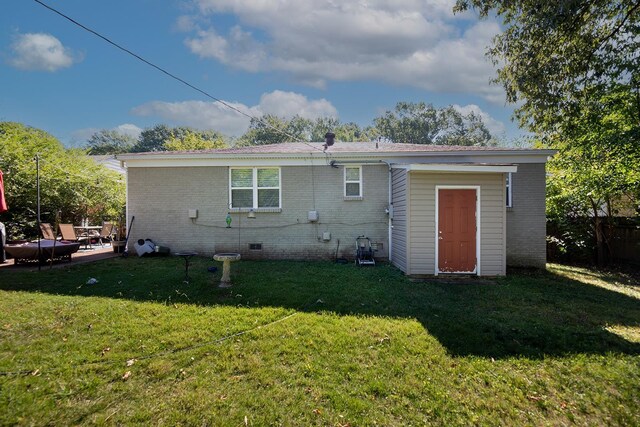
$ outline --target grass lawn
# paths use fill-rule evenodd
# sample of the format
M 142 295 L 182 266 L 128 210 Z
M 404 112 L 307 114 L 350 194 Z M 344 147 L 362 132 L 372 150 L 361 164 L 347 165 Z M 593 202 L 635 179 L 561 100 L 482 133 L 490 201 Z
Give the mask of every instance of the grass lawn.
M 234 288 L 225 291 L 212 285 L 221 275 L 205 271 L 214 261 L 195 259 L 191 267 L 192 284 L 183 283 L 183 259 L 173 258 L 120 258 L 43 272 L 0 272 L 0 425 L 66 425 L 85 424 L 357 426 L 362 425 L 636 425 L 640 424 L 640 285 L 631 278 L 552 264 L 547 272 L 516 272 L 505 278 L 475 284 L 410 280 L 389 265 L 366 268 L 328 263 L 244 261 L 234 264 Z M 85 284 L 93 276 L 99 283 Z

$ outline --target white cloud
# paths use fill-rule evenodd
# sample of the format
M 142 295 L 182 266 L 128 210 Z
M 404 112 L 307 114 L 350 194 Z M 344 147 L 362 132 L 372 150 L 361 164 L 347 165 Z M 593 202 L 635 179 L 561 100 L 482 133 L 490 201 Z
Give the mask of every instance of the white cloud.
M 472 112 L 477 115 L 481 117 L 484 123 L 493 136 L 503 136 L 506 132 L 506 128 L 504 123 L 494 118 L 488 113 L 482 110 L 479 106 L 474 104 L 470 104 L 463 106 L 457 105 L 459 104 L 454 104 L 452 107 L 464 115 L 466 115 Z
M 157 116 L 173 124 L 184 125 L 200 129 L 214 129 L 228 135 L 238 136 L 242 134 L 248 129 L 250 122 L 249 118 L 216 102 L 194 101 L 171 102 L 157 101 L 152 101 L 131 109 L 132 113 L 141 116 Z M 249 106 L 239 103 L 227 102 L 232 106 L 250 116 L 258 117 L 264 114 L 272 114 L 288 118 L 298 115 L 305 118 L 314 119 L 321 117 L 338 117 L 337 110 L 330 102 L 324 99 L 316 100 L 310 100 L 298 93 L 278 91 L 262 94 L 259 105 Z
M 113 130 L 117 131 L 122 134 L 124 134 L 136 139 L 138 138 L 143 130 L 143 129 L 133 124 L 127 123 L 114 127 Z
M 453 17 L 452 10 L 455 0 L 445 0 L 425 2 L 420 0 L 400 0 L 392 2 L 381 0 L 336 2 L 332 0 L 285 0 L 274 2 L 247 0 L 193 0 L 199 11 L 197 28 L 191 26 L 192 35 L 185 40 L 186 46 L 199 57 L 214 59 L 229 66 L 252 72 L 273 71 L 290 73 L 297 81 L 323 88 L 327 81 L 349 81 L 369 79 L 400 85 L 409 85 L 433 91 L 477 94 L 493 102 L 504 102 L 502 88 L 488 84 L 494 73 L 494 67 L 484 55 L 492 37 L 501 30 L 495 20 L 471 21 L 468 14 Z M 206 24 L 206 19 L 219 14 L 234 15 L 238 23 L 226 32 Z
M 73 63 L 82 61 L 82 57 L 64 46 L 57 38 L 52 35 L 43 33 L 25 33 L 17 36 L 11 46 L 13 53 L 13 57 L 9 59 L 9 64 L 17 68 L 25 70 L 30 70 L 47 71 L 52 72 L 64 68 L 70 67 Z

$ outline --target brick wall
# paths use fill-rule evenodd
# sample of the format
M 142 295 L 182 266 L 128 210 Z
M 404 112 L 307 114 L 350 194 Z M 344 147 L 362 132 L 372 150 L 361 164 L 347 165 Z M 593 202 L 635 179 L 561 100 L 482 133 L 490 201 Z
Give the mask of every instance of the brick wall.
M 507 208 L 507 266 L 527 266 L 544 268 L 546 261 L 546 223 L 545 200 L 546 184 L 545 165 L 540 163 L 519 164 L 517 173 L 512 174 L 512 181 L 513 208 Z
M 386 258 L 388 254 L 388 217 L 385 212 L 388 202 L 388 175 L 386 165 L 363 165 L 363 200 L 344 200 L 343 191 L 344 169 L 327 166 L 303 167 L 281 167 L 282 208 L 280 212 L 257 212 L 255 220 L 247 218 L 247 213 L 232 213 L 232 228 L 226 228 L 225 218 L 229 210 L 228 181 L 228 167 L 129 167 L 128 172 L 128 214 L 136 217 L 131 236 L 132 242 L 142 238 L 149 238 L 162 245 L 170 247 L 172 251 L 193 250 L 207 256 L 217 252 L 239 252 L 246 258 L 333 259 L 340 240 L 339 256 L 353 258 L 355 253 L 355 237 L 365 234 L 381 247 L 375 257 Z M 315 224 L 308 221 L 308 211 L 316 209 L 320 220 Z M 188 209 L 198 209 L 198 217 L 195 221 L 188 218 Z M 249 243 L 262 243 L 262 250 L 249 250 Z M 326 242 L 321 239 L 324 231 L 331 232 L 331 240 Z

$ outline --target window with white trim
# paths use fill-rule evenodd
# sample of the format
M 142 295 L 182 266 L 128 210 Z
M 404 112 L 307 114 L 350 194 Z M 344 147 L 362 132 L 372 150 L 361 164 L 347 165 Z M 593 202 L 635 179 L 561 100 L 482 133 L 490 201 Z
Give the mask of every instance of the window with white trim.
M 346 166 L 344 169 L 344 197 L 362 197 L 362 170 L 361 166 Z
M 229 185 L 231 208 L 249 208 L 253 209 L 266 208 L 281 208 L 280 173 L 280 168 L 266 168 L 252 167 L 250 168 L 230 168 Z
M 506 207 L 512 207 L 512 174 L 510 171 L 506 176 Z

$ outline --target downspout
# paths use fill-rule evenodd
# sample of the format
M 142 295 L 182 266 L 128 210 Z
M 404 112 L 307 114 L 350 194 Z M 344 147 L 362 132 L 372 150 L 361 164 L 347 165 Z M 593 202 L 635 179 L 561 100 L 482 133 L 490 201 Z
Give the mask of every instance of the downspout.
M 382 163 L 387 165 L 388 169 L 388 239 L 388 258 L 391 263 L 392 257 L 392 240 L 393 218 L 393 210 L 392 187 L 392 164 L 385 160 L 378 160 L 376 161 L 372 160 L 366 161 L 347 160 L 343 161 L 337 160 L 333 160 L 329 162 L 330 167 L 335 167 L 340 164 L 378 164 Z

